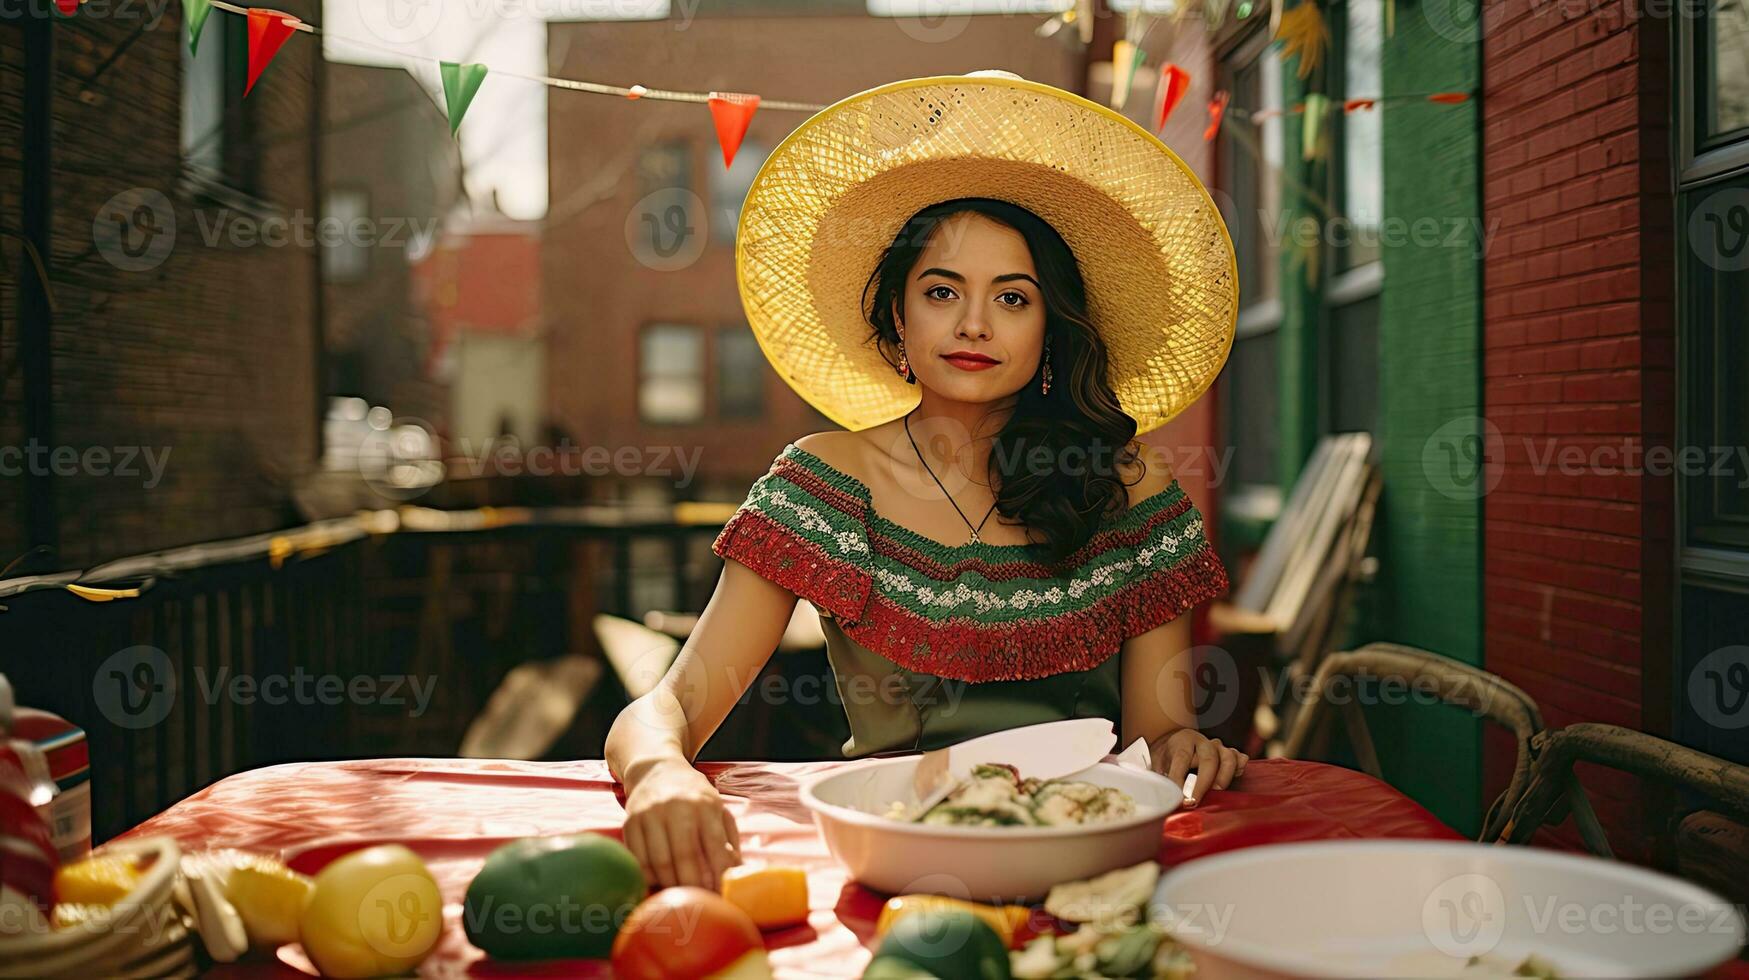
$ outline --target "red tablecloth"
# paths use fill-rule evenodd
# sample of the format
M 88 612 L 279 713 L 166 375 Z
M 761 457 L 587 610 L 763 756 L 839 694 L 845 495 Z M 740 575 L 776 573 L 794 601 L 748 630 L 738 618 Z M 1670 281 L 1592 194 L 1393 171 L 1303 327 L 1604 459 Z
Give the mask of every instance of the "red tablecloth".
M 551 763 L 472 760 L 402 759 L 283 765 L 237 774 L 208 787 L 124 835 L 170 834 L 187 848 L 236 847 L 278 855 L 300 870 L 313 871 L 347 850 L 382 842 L 403 842 L 426 858 L 446 898 L 446 929 L 438 949 L 421 970 L 423 974 L 611 976 L 605 962 L 569 961 L 513 965 L 488 962 L 462 935 L 459 902 L 486 854 L 503 842 L 523 836 L 599 831 L 618 837 L 623 815 L 618 788 L 602 761 Z M 1318 763 L 1257 759 L 1230 789 L 1213 793 L 1198 808 L 1169 816 L 1158 857 L 1168 867 L 1203 855 L 1266 842 L 1365 837 L 1456 839 L 1458 835 L 1413 800 L 1364 774 Z M 797 779 L 847 763 L 701 764 L 725 796 L 741 830 L 744 858 L 807 868 L 813 913 L 806 925 L 766 934 L 774 971 L 784 978 L 857 977 L 870 955 L 865 947 L 884 898 L 851 882 L 829 856 L 796 792 Z M 296 974 L 281 964 L 227 967 L 226 975 Z M 295 946 L 280 953 L 287 963 L 302 963 Z

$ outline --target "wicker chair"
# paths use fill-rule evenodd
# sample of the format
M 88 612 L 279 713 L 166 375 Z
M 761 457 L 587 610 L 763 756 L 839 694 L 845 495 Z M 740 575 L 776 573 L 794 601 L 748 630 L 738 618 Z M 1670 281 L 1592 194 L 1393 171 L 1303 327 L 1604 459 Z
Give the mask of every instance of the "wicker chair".
M 1319 739 L 1332 707 L 1329 696 L 1340 678 L 1369 677 L 1427 687 L 1445 704 L 1461 707 L 1510 730 L 1518 742 L 1513 774 L 1505 791 L 1488 808 L 1479 840 L 1494 840 L 1529 784 L 1534 751 L 1533 740 L 1543 728 L 1540 710 L 1528 694 L 1495 674 L 1424 650 L 1392 643 L 1373 643 L 1354 651 L 1330 654 L 1320 662 L 1307 689 L 1307 700 L 1297 713 L 1282 752 L 1286 758 L 1304 758 Z M 1377 753 L 1360 707 L 1351 697 L 1336 705 L 1359 765 L 1369 774 L 1382 779 Z

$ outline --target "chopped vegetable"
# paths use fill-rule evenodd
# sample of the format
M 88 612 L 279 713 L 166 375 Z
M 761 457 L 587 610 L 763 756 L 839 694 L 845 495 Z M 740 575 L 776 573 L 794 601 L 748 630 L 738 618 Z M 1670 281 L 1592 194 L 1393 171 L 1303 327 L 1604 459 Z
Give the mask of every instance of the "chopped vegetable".
M 1073 922 L 1109 925 L 1127 925 L 1137 920 L 1141 909 L 1152 896 L 1159 877 L 1159 865 L 1153 861 L 1145 861 L 1134 866 L 1113 871 L 1085 881 L 1063 883 L 1051 888 L 1045 902 L 1045 910 L 1058 918 Z
M 806 921 L 809 913 L 807 882 L 805 872 L 795 867 L 742 865 L 729 868 L 723 873 L 720 888 L 723 897 L 746 913 L 760 929 L 784 927 Z
M 925 824 L 971 826 L 1072 826 L 1122 819 L 1135 814 L 1135 802 L 1128 794 L 1118 789 L 1077 780 L 1020 778 L 1012 766 L 987 764 L 974 767 L 969 776 L 917 820 Z M 902 802 L 894 802 L 885 815 L 897 819 L 907 819 L 909 810 Z
M 107 855 L 98 854 L 59 868 L 54 877 L 54 892 L 57 902 L 111 906 L 127 896 L 137 885 L 144 871 L 134 856 L 125 854 Z
M 297 941 L 300 919 L 315 891 L 314 880 L 291 870 L 282 863 L 264 856 L 253 856 L 222 875 L 223 893 L 241 917 L 251 946 L 270 950 L 282 944 Z

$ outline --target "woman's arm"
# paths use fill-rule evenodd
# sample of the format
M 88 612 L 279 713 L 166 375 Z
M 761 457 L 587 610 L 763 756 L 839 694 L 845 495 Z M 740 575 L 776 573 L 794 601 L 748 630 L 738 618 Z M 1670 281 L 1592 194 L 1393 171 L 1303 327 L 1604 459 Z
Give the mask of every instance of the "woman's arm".
M 1122 716 L 1120 748 L 1140 736 L 1148 741 L 1154 767 L 1182 786 L 1191 768 L 1199 772 L 1197 784 L 1187 806 L 1196 805 L 1210 789 L 1226 788 L 1244 770 L 1248 756 L 1213 739 L 1208 739 L 1196 729 L 1193 653 L 1190 642 L 1190 616 L 1188 610 L 1169 622 L 1125 641 L 1121 654 Z
M 606 739 L 605 756 L 609 769 L 625 786 L 626 798 L 625 842 L 643 865 L 647 877 L 661 885 L 690 884 L 714 889 L 722 870 L 738 862 L 738 836 L 734 823 L 710 782 L 692 766 L 692 760 L 756 677 L 777 645 L 793 611 L 797 596 L 733 560 L 727 560 L 715 591 L 675 661 L 654 688 L 621 710 Z

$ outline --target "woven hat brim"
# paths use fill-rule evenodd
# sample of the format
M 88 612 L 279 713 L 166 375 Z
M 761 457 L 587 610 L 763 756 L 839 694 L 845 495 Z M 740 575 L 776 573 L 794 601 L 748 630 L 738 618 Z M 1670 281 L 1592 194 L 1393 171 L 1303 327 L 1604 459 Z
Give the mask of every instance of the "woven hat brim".
M 934 202 L 961 197 L 992 197 L 1028 208 L 1053 226 L 1073 251 L 1087 289 L 1088 312 L 1110 351 L 1109 381 L 1141 432 L 1156 428 L 1183 410 L 1210 387 L 1230 352 L 1239 304 L 1234 250 L 1224 222 L 1201 182 L 1181 159 L 1144 128 L 1106 107 L 1043 83 L 990 77 L 936 76 L 895 82 L 853 95 L 813 115 L 775 148 L 757 174 L 742 206 L 736 241 L 737 278 L 746 315 L 764 353 L 785 382 L 835 423 L 856 431 L 896 418 L 916 406 L 918 390 L 899 378 L 874 345 L 861 306 L 864 287 L 881 254 L 911 215 Z

